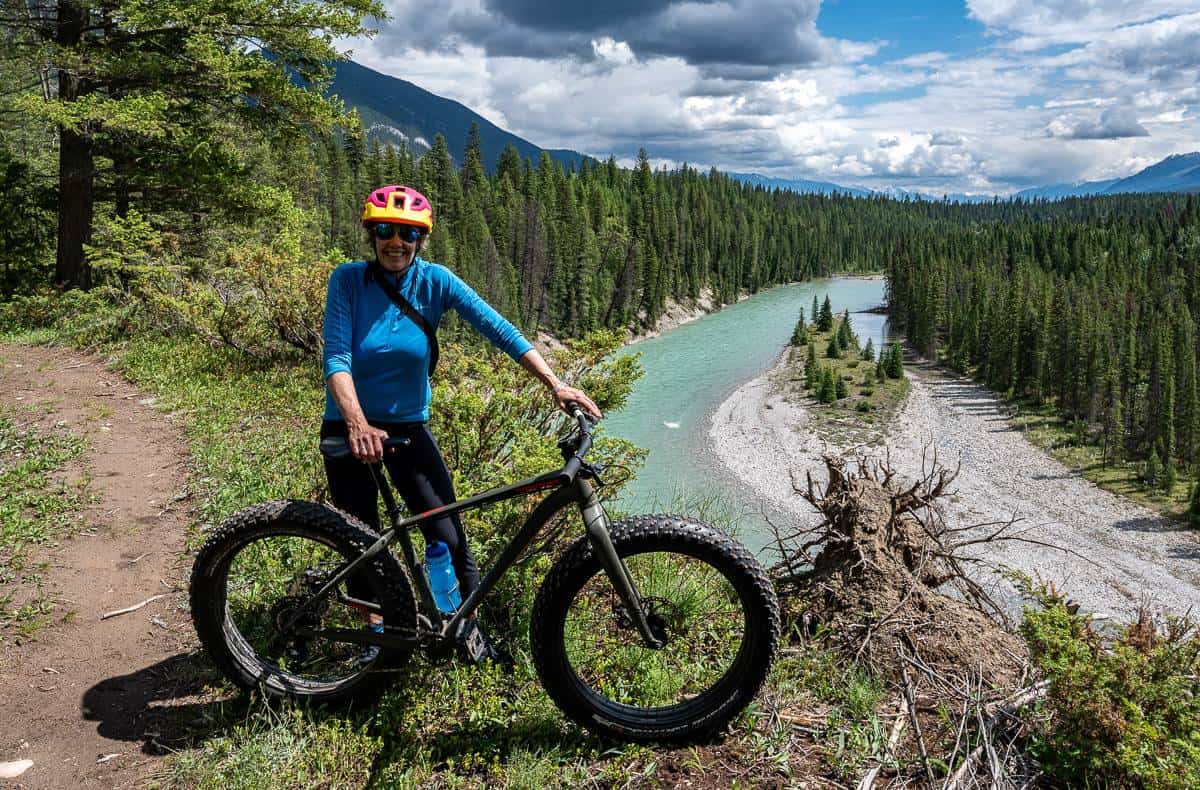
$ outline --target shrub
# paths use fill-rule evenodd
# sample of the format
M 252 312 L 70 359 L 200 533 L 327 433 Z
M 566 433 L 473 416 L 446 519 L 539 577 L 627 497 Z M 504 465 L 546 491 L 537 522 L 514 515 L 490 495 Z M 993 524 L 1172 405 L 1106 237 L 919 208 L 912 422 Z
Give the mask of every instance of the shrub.
M 1032 720 L 1032 751 L 1046 771 L 1070 786 L 1091 787 L 1200 788 L 1200 645 L 1189 622 L 1175 619 L 1160 627 L 1144 608 L 1133 622 L 1108 641 L 1093 628 L 1089 616 L 1073 611 L 1061 597 L 1041 590 L 1039 610 L 1027 609 L 1021 632 L 1029 646 L 1034 665 L 1050 685 Z
M 858 412 L 867 413 L 872 410 L 871 404 L 865 400 L 861 400 L 857 402 L 855 407 Z

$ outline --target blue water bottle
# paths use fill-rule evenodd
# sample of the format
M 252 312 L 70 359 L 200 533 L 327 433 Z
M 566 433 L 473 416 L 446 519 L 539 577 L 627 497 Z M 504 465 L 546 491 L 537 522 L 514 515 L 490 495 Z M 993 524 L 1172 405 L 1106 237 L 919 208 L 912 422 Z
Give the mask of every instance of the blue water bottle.
M 462 602 L 457 578 L 450 557 L 449 549 L 443 541 L 434 541 L 426 546 L 425 565 L 432 593 L 437 606 L 442 612 L 452 613 L 460 607 Z

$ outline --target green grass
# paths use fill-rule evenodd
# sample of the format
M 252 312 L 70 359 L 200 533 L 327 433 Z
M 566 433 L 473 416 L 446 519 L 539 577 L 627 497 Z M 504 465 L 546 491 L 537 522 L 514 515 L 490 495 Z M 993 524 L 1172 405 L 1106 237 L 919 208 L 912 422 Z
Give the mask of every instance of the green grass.
M 1070 422 L 1059 416 L 1051 405 L 1033 406 L 1026 403 L 1015 406 L 1011 422 L 1031 443 L 1040 448 L 1071 470 L 1104 489 L 1129 499 L 1169 517 L 1186 522 L 1190 493 L 1197 479 L 1180 471 L 1174 486 L 1168 491 L 1160 487 L 1147 487 L 1141 478 L 1144 461 L 1114 462 L 1111 457 L 1105 461 L 1102 457 L 1102 444 L 1089 432 L 1082 433 Z
M 39 556 L 44 550 L 73 535 L 80 527 L 78 514 L 86 502 L 88 479 L 84 476 L 73 482 L 67 482 L 65 473 L 69 464 L 79 458 L 88 444 L 61 425 L 38 429 L 34 423 L 36 416 L 0 405 L 0 642 L 10 638 L 18 643 L 32 636 L 48 622 L 56 607 L 48 595 L 45 580 L 46 561 Z
M 761 699 L 740 715 L 727 738 L 715 744 L 673 750 L 600 742 L 563 718 L 540 686 L 530 660 L 525 632 L 535 572 L 512 582 L 531 586 L 513 598 L 515 635 L 504 644 L 516 657 L 512 673 L 414 660 L 376 704 L 345 711 L 323 711 L 245 698 L 233 692 L 198 655 L 189 669 L 206 687 L 175 715 L 174 756 L 164 763 L 156 778 L 164 787 L 497 787 L 618 786 L 671 783 L 671 777 L 704 777 L 707 783 L 750 787 L 818 774 L 839 775 L 835 764 L 855 764 L 862 749 L 851 736 L 849 751 L 826 753 L 798 743 L 808 737 L 773 716 L 776 709 L 810 705 L 837 708 L 836 729 L 873 726 L 863 703 L 852 703 L 854 682 L 817 646 L 780 660 Z M 193 548 L 215 524 L 246 505 L 274 498 L 313 498 L 325 485 L 314 439 L 323 395 L 316 360 L 293 358 L 254 363 L 236 352 L 178 338 L 140 336 L 102 350 L 114 357 L 120 372 L 178 416 L 191 450 L 189 488 L 198 510 Z M 719 519 L 725 504 L 705 502 L 706 516 Z M 40 332 L 25 338 L 45 341 L 52 333 Z M 835 737 L 832 723 L 821 735 Z

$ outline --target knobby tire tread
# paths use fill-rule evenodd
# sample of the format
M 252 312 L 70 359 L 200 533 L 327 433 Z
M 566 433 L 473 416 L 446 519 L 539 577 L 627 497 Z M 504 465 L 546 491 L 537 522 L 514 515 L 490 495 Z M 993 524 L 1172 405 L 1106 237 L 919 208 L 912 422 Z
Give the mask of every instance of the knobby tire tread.
M 633 516 L 609 526 L 613 543 L 622 557 L 634 553 L 628 549 L 657 550 L 680 549 L 682 553 L 723 562 L 747 604 L 747 627 L 744 639 L 752 643 L 746 659 L 738 658 L 740 681 L 702 715 L 690 721 L 655 725 L 621 719 L 611 711 L 600 710 L 578 690 L 579 684 L 564 652 L 563 623 L 571 600 L 593 574 L 603 572 L 587 537 L 577 540 L 554 565 L 539 591 L 532 615 L 530 631 L 532 653 L 537 671 L 548 694 L 570 718 L 596 734 L 627 741 L 687 743 L 707 738 L 724 729 L 728 722 L 751 702 L 767 678 L 778 647 L 781 626 L 779 604 L 766 572 L 749 550 L 731 536 L 701 522 L 681 516 L 658 514 Z
M 384 649 L 370 667 L 335 690 L 325 693 L 299 693 L 294 689 L 283 689 L 264 681 L 267 673 L 253 673 L 237 660 L 225 637 L 226 615 L 220 584 L 226 580 L 222 570 L 240 549 L 257 537 L 285 534 L 324 536 L 334 544 L 350 551 L 351 556 L 362 553 L 379 538 L 378 534 L 352 516 L 325 504 L 295 500 L 280 500 L 253 505 L 232 515 L 206 539 L 194 562 L 190 585 L 190 604 L 196 631 L 209 656 L 227 678 L 245 690 L 261 689 L 273 696 L 288 696 L 322 704 L 337 705 L 378 694 L 395 678 L 395 672 L 388 672 L 408 660 L 411 651 Z M 362 573 L 372 578 L 371 584 L 380 594 L 385 620 L 388 624 L 410 629 L 416 629 L 416 606 L 408 573 L 394 555 L 385 550 L 380 552 L 365 565 Z M 295 531 L 281 531 L 286 525 Z

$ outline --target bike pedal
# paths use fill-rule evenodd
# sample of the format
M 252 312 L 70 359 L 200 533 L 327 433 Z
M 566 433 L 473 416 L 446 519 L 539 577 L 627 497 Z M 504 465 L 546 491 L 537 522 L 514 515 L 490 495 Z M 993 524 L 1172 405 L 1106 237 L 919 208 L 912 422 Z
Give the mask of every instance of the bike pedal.
M 506 658 L 490 641 L 476 620 L 467 620 L 464 624 L 457 640 L 460 657 L 469 662 L 478 664 L 487 661 L 498 663 L 510 663 Z

